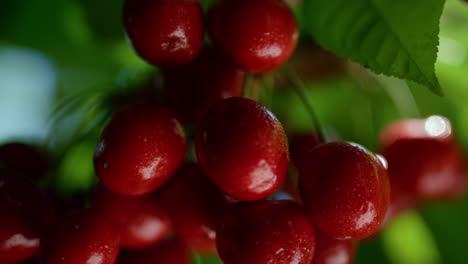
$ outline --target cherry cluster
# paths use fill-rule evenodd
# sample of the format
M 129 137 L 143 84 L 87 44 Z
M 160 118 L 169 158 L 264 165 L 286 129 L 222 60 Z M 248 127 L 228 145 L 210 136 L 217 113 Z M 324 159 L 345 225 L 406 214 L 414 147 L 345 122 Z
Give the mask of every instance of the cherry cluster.
M 281 123 L 266 107 L 253 100 L 242 97 L 246 74 L 270 72 L 285 63 L 294 50 L 298 40 L 298 30 L 292 11 L 280 0 L 221 0 L 209 10 L 206 21 L 199 3 L 193 0 L 126 0 L 124 8 L 124 27 L 135 50 L 144 60 L 161 68 L 164 103 L 140 103 L 127 106 L 115 114 L 107 125 L 96 148 L 94 158 L 95 170 L 100 182 L 91 195 L 89 205 L 77 211 L 62 210 L 55 198 L 40 191 L 35 184 L 53 165 L 37 149 L 21 144 L 8 144 L 0 147 L 0 159 L 3 168 L 0 172 L 0 263 L 93 264 L 131 263 L 192 264 L 191 252 L 202 254 L 218 254 L 224 264 L 319 264 L 352 263 L 358 240 L 371 237 L 384 227 L 384 223 L 403 210 L 413 208 L 426 201 L 456 197 L 463 193 L 465 180 L 462 155 L 447 119 L 436 116 L 425 119 L 403 120 L 392 124 L 381 132 L 381 157 L 356 144 L 342 141 L 326 142 L 317 134 L 292 135 L 289 140 Z M 193 148 L 198 162 L 188 161 L 188 151 Z M 187 122 L 196 125 L 194 136 L 185 129 Z M 211 44 L 204 43 L 205 23 Z

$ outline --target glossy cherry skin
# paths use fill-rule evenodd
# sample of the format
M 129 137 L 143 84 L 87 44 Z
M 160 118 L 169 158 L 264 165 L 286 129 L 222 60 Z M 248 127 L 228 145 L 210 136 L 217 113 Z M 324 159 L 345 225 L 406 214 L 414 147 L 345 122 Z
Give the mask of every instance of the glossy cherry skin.
M 464 192 L 466 181 L 464 170 L 464 165 L 463 156 L 457 144 L 453 141 L 443 141 L 432 138 L 419 139 L 407 139 L 399 140 L 387 147 L 383 152 L 388 161 L 389 167 L 388 171 L 393 188 L 397 188 L 401 191 L 401 195 L 412 196 L 421 201 L 437 199 L 454 198 L 459 197 Z
M 431 116 L 424 119 L 405 119 L 396 121 L 390 124 L 381 131 L 380 136 L 380 143 L 383 149 L 387 147 L 399 140 L 406 139 L 418 139 L 431 138 L 443 141 L 449 141 L 454 140 L 452 132 L 452 126 L 449 120 L 441 116 Z
M 317 238 L 316 247 L 313 260 L 312 260 L 311 264 L 352 264 L 356 254 L 356 248 L 357 242 L 353 240 L 342 240 L 333 238 L 321 232 L 317 232 Z
M 21 174 L 27 177 L 35 180 L 39 178 L 45 174 L 51 166 L 51 162 L 44 152 L 42 152 L 34 146 L 21 143 L 11 143 L 0 146 L 0 170 L 3 165 L 7 169 Z
M 299 167 L 307 153 L 317 146 L 323 143 L 318 133 L 305 133 L 303 134 L 297 134 L 293 136 L 290 141 L 290 148 L 289 146 L 291 160 L 297 169 Z
M 224 99 L 231 97 L 237 97 L 242 95 L 245 78 L 245 72 L 240 69 L 224 58 L 211 48 L 206 48 L 198 58 L 194 62 L 182 67 L 176 68 L 163 69 L 163 92 L 168 104 L 173 107 L 185 120 L 194 122 L 198 121 L 209 108 L 216 103 Z
M 199 166 L 194 164 L 188 164 L 181 168 L 171 181 L 161 190 L 161 196 L 164 204 L 169 213 L 176 232 L 181 239 L 189 248 L 200 253 L 216 253 L 216 231 L 219 219 L 219 215 L 226 203 L 223 193 L 219 190 L 203 172 Z
M 43 264 L 54 264 L 58 263 L 77 264 L 85 264 L 89 263 L 98 264 L 114 264 L 119 253 L 120 240 L 118 231 L 102 217 L 92 211 L 83 211 L 78 213 L 72 214 L 59 219 L 55 226 L 47 233 L 43 240 L 41 247 L 41 256 Z
M 222 220 L 218 234 L 217 242 L 219 254 L 224 264 L 236 264 L 240 263 L 247 264 L 269 263 L 274 264 L 286 263 L 309 264 L 312 259 L 315 246 L 315 232 L 312 224 L 299 205 L 290 201 L 273 201 L 263 200 L 254 202 L 243 202 L 232 205 L 226 212 Z
M 383 165 L 375 155 L 358 145 L 345 142 L 333 142 L 316 147 L 308 153 L 300 169 L 299 184 L 300 195 L 306 210 L 319 230 L 335 238 L 358 239 L 368 237 L 378 230 L 382 223 L 390 202 L 390 187 L 387 173 Z
M 174 239 L 170 239 L 162 242 L 150 248 L 143 250 L 129 252 L 125 252 L 119 257 L 118 264 L 192 264 L 189 250 L 185 246 L 180 240 Z
M 148 62 L 154 65 L 164 67 L 169 67 L 180 66 L 190 62 L 196 58 L 200 52 L 203 42 L 203 16 L 201 7 L 197 0 L 126 0 L 124 7 L 123 22 L 128 37 L 135 50 L 139 56 Z
M 197 156 L 199 161 L 205 172 L 224 192 L 236 200 L 245 201 L 250 201 L 262 199 L 270 195 L 279 188 L 286 176 L 288 164 L 288 152 L 287 141 L 283 127 L 276 117 L 265 107 L 250 99 L 237 97 L 233 97 L 224 100 L 212 107 L 206 114 L 198 126 L 195 139 Z
M 174 174 L 184 160 L 187 146 L 186 142 L 185 131 L 176 114 L 166 108 L 148 104 L 133 106 L 116 114 L 106 128 L 95 152 L 95 166 L 96 172 L 104 186 L 115 192 L 126 195 L 139 195 L 151 192 L 158 188 Z
M 103 187 L 98 187 L 94 195 L 92 203 L 95 211 L 107 218 L 107 220 L 120 230 L 121 244 L 121 248 L 132 249 L 146 248 L 164 239 L 171 232 L 171 223 L 169 217 L 154 195 L 134 196 L 126 196 L 113 193 L 107 190 Z
M 298 40 L 298 28 L 294 16 L 289 8 L 280 0 L 227 0 L 221 1 L 210 10 L 208 20 L 208 30 L 215 46 L 236 64 L 248 71 L 258 73 L 267 72 L 273 70 L 284 63 L 291 55 L 295 48 Z
M 23 214 L 6 206 L 0 201 L 0 263 L 16 263 L 30 258 L 38 253 L 40 245 L 39 227 L 32 219 L 27 217 Z
M 40 233 L 44 230 L 46 226 L 54 221 L 56 212 L 50 202 L 32 183 L 29 178 L 25 178 L 20 174 L 8 172 L 0 172 L 0 263 L 15 263 L 30 258 L 39 252 L 40 244 Z

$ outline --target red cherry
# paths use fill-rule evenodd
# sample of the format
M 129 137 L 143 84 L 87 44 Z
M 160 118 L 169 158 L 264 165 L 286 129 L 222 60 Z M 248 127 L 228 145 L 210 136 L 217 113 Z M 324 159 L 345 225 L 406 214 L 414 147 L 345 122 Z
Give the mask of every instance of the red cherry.
M 290 57 L 296 46 L 298 39 L 298 28 L 294 16 L 289 8 L 280 0 L 226 0 L 220 2 L 211 9 L 209 14 L 208 29 L 215 46 L 245 70 L 258 73 L 271 71 L 284 63 Z
M 79 213 L 69 215 L 60 219 L 54 228 L 49 232 L 43 241 L 42 246 L 41 257 L 44 264 L 54 264 L 58 263 L 77 264 L 87 263 L 100 264 L 114 264 L 119 253 L 119 232 L 102 217 L 91 211 L 83 211 Z
M 280 187 L 286 176 L 288 164 L 287 140 L 283 128 L 278 120 L 268 109 L 252 100 L 246 98 L 235 97 L 226 99 L 212 107 L 206 114 L 200 123 L 196 135 L 196 150 L 198 159 L 206 174 L 226 193 L 236 200 L 249 201 L 262 199 L 270 195 Z
M 434 138 L 442 141 L 449 140 L 447 141 L 453 140 L 452 130 L 452 126 L 449 120 L 441 116 L 432 116 L 425 119 L 409 119 L 399 120 L 390 124 L 390 125 L 383 129 L 380 135 L 380 143 L 384 148 L 401 139 Z
M 299 187 L 302 200 L 306 209 L 319 229 L 323 232 L 335 238 L 350 238 L 355 239 L 368 237 L 378 230 L 381 225 L 389 205 L 390 195 L 388 176 L 385 169 L 376 156 L 359 145 L 343 142 L 333 142 L 316 147 L 307 154 L 300 170 Z
M 271 201 L 264 200 L 260 201 L 247 203 L 238 203 L 230 207 L 223 218 L 221 226 L 218 232 L 217 242 L 219 254 L 224 264 L 251 264 L 268 263 L 275 264 L 286 263 L 309 264 L 312 259 L 315 246 L 315 232 L 312 224 L 298 205 L 289 201 Z
M 138 55 L 148 62 L 157 66 L 169 67 L 178 66 L 188 63 L 197 57 L 202 47 L 203 41 L 203 16 L 201 7 L 198 1 L 192 0 L 125 0 L 124 11 L 123 18 L 124 24 L 128 37 Z
M 190 253 L 181 241 L 175 239 L 164 241 L 156 245 L 151 248 L 143 250 L 130 252 L 124 252 L 117 263 L 120 264 L 192 264 Z
M 414 204 L 419 200 L 459 197 L 464 190 L 465 182 L 463 155 L 452 133 L 451 123 L 445 118 L 440 116 L 432 116 L 426 119 L 409 119 L 396 121 L 384 129 L 381 134 L 381 143 L 383 147 L 383 152 L 388 161 L 389 167 L 389 174 L 392 186 L 392 191 L 399 196 L 391 199 L 397 204 L 393 208 L 406 208 L 408 204 Z
M 28 259 L 37 254 L 40 246 L 39 230 L 33 219 L 26 217 L 15 210 L 8 208 L 0 201 L 0 263 L 14 263 Z
M 357 242 L 353 240 L 342 240 L 333 238 L 327 235 L 317 231 L 317 237 L 316 248 L 313 260 L 310 264 L 349 264 L 353 263 L 354 258 L 356 254 L 356 248 Z
M 290 153 L 291 159 L 296 168 L 299 168 L 302 161 L 308 152 L 312 150 L 315 147 L 323 143 L 318 133 L 306 133 L 304 134 L 299 134 L 295 135 L 291 138 L 290 145 Z
M 401 189 L 401 195 L 413 196 L 420 200 L 427 200 L 459 197 L 464 191 L 466 181 L 464 171 L 463 156 L 455 141 L 443 141 L 431 138 L 420 139 L 407 139 L 399 140 L 387 147 L 383 152 L 388 161 L 389 167 L 389 175 L 393 188 Z
M 10 170 L 21 174 L 25 176 L 35 180 L 39 178 L 45 174 L 48 170 L 51 164 L 50 160 L 47 156 L 34 146 L 28 145 L 21 143 L 11 143 L 0 146 L 0 168 L 3 166 Z
M 56 210 L 50 199 L 45 195 L 27 178 L 25 178 L 21 175 L 10 172 L 0 172 L 0 203 L 12 210 L 16 211 L 26 218 L 31 219 L 35 219 L 35 222 L 38 226 L 51 224 L 56 219 Z
M 194 62 L 183 67 L 167 69 L 163 69 L 163 87 L 165 96 L 169 105 L 173 106 L 187 121 L 198 121 L 209 108 L 216 103 L 222 100 L 230 97 L 241 96 L 245 79 L 245 72 L 244 72 L 224 59 L 212 49 L 207 48 L 203 52 Z
M 101 187 L 96 192 L 93 198 L 93 204 L 95 211 L 107 218 L 107 220 L 120 230 L 121 243 L 121 247 L 129 249 L 135 249 L 148 247 L 160 241 L 166 237 L 171 230 L 171 224 L 168 216 L 163 208 L 158 205 L 158 201 L 152 195 L 140 196 L 126 196 L 113 193 Z
M 205 176 L 200 167 L 194 164 L 188 164 L 181 168 L 177 174 L 161 191 L 161 196 L 168 211 L 177 233 L 186 244 L 190 248 L 201 253 L 216 253 L 216 232 L 218 221 L 218 216 L 226 202 L 223 193 Z
M 165 108 L 148 104 L 134 106 L 116 114 L 108 125 L 96 149 L 95 156 L 95 168 L 97 174 L 107 188 L 115 192 L 126 195 L 139 195 L 151 192 L 158 188 L 173 175 L 184 160 L 187 147 L 184 128 L 176 115 L 171 111 Z

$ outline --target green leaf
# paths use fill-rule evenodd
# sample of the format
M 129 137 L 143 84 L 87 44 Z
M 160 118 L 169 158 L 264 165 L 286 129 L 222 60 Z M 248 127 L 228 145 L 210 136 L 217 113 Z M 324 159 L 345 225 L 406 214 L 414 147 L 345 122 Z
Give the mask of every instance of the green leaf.
M 361 64 L 377 73 L 415 81 L 428 87 L 436 93 L 441 94 L 440 84 L 435 74 L 435 64 L 437 53 L 439 26 L 439 22 L 445 0 L 359 0 L 355 1 L 343 0 L 305 0 L 304 7 L 305 26 L 306 30 L 319 44 L 341 56 L 348 58 Z

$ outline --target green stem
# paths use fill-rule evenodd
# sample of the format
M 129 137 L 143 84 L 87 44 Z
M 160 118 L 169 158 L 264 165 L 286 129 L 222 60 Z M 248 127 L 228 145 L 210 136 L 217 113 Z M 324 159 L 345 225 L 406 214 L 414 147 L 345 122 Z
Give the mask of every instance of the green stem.
M 327 135 L 322 126 L 307 96 L 305 86 L 304 84 L 294 70 L 291 65 L 287 65 L 285 72 L 289 82 L 291 83 L 295 91 L 309 114 L 322 142 L 327 143 L 328 139 Z

